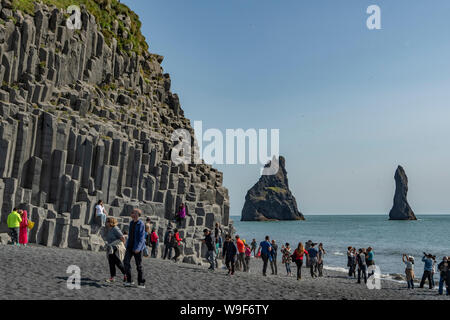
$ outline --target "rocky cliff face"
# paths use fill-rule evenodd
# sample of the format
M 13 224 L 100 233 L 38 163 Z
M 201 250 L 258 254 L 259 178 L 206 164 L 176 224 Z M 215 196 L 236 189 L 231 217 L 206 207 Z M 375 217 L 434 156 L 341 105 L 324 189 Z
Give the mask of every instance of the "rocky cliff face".
M 6 217 L 15 205 L 27 209 L 36 225 L 30 235 L 31 242 L 54 246 L 97 250 L 103 243 L 94 225 L 94 206 L 99 199 L 103 200 L 108 213 L 118 218 L 121 227 L 126 228 L 131 207 L 140 207 L 146 216 L 150 216 L 161 238 L 169 220 L 182 202 L 186 203 L 189 216 L 182 227 L 181 236 L 187 239 L 183 251 L 185 261 L 194 262 L 200 257 L 202 249 L 199 241 L 204 227 L 212 228 L 215 222 L 221 223 L 227 232 L 232 229 L 229 219 L 229 201 L 227 189 L 222 186 L 222 173 L 208 165 L 176 165 L 170 161 L 170 154 L 173 143 L 170 138 L 174 129 L 183 128 L 193 131 L 181 108 L 178 96 L 170 91 L 171 80 L 161 67 L 163 57 L 144 50 L 134 50 L 132 41 L 124 41 L 136 34 L 129 16 L 118 14 L 112 26 L 102 27 L 93 15 L 82 6 L 80 30 L 72 30 L 66 27 L 67 14 L 59 8 L 36 4 L 32 15 L 14 9 L 13 2 L 2 0 L 0 7 L 0 227 L 5 232 Z M 123 11 L 124 6 L 117 1 L 103 1 L 111 11 L 114 6 Z
M 408 184 L 408 179 L 404 170 L 401 166 L 398 166 L 395 175 L 396 188 L 393 207 L 389 214 L 390 220 L 417 220 L 412 210 L 409 205 L 407 200 Z
M 247 193 L 244 206 L 242 212 L 241 221 L 255 221 L 278 220 L 304 220 L 304 216 L 298 211 L 296 200 L 289 189 L 284 157 L 280 156 L 278 160 L 279 167 L 278 172 L 274 175 L 262 175 L 259 180 Z M 265 166 L 270 166 L 270 163 Z M 277 161 L 276 159 L 271 161 Z

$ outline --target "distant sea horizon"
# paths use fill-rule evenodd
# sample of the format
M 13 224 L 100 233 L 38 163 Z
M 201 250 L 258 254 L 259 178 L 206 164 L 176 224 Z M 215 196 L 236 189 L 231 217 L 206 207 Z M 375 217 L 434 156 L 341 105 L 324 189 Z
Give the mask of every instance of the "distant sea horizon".
M 303 213 L 303 214 L 305 218 L 309 216 L 351 216 L 356 215 L 354 216 L 365 215 L 380 216 L 385 215 L 389 220 L 389 212 L 385 213 L 376 213 L 370 212 L 372 213 Z M 416 216 L 417 217 L 421 216 L 440 215 L 450 215 L 450 209 L 449 212 L 426 213 L 422 213 L 414 212 Z M 240 220 L 241 219 L 241 215 L 230 215 L 230 219 L 234 220 L 238 219 Z

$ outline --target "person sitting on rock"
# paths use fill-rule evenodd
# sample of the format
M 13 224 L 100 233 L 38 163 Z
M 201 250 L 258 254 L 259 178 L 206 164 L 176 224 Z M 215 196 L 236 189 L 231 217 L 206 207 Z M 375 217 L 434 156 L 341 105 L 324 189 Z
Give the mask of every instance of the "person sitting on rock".
M 95 207 L 96 212 L 96 216 L 101 218 L 101 226 L 104 227 L 106 222 L 107 214 L 103 205 L 103 201 L 101 200 L 99 200 L 97 205 Z

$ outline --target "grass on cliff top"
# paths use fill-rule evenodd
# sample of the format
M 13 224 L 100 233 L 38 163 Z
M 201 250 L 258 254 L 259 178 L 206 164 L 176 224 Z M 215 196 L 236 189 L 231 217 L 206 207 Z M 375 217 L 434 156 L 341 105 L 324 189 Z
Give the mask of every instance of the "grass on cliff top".
M 278 187 L 266 187 L 266 188 L 271 190 L 277 193 L 282 193 L 286 192 L 286 190 Z
M 109 46 L 113 38 L 117 39 L 118 46 L 120 50 L 129 53 L 125 50 L 126 46 L 132 44 L 134 52 L 141 55 L 148 50 L 148 45 L 144 37 L 141 32 L 141 23 L 137 14 L 125 5 L 116 0 L 41 0 L 41 2 L 49 6 L 53 5 L 61 9 L 66 9 L 71 5 L 85 5 L 86 9 L 96 18 L 97 23 L 101 26 L 101 30 Z M 116 19 L 119 24 L 119 34 L 123 34 L 126 28 L 123 22 L 116 17 L 121 14 L 130 17 L 131 21 L 131 26 L 129 32 L 128 39 L 115 35 L 112 30 L 113 23 Z M 34 0 L 12 0 L 14 10 L 19 10 L 34 16 Z

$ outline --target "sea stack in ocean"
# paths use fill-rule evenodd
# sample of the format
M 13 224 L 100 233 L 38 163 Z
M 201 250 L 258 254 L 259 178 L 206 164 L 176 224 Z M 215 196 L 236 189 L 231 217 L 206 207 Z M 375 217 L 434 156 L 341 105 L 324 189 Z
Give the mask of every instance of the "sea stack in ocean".
M 289 189 L 284 157 L 280 156 L 278 160 L 275 158 L 265 166 L 265 170 L 269 168 L 278 167 L 278 171 L 275 171 L 275 174 L 263 174 L 255 185 L 247 192 L 246 199 L 242 212 L 241 221 L 256 221 L 279 220 L 304 220 L 304 216 L 298 211 L 296 200 Z M 275 165 L 271 164 L 275 161 Z
M 395 175 L 396 188 L 393 207 L 390 212 L 389 216 L 391 220 L 417 220 L 414 213 L 409 205 L 407 200 L 408 184 L 408 179 L 404 170 L 402 166 L 398 166 Z

